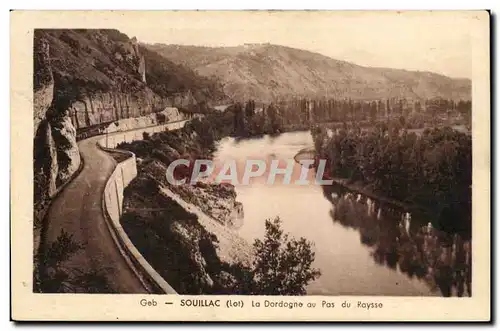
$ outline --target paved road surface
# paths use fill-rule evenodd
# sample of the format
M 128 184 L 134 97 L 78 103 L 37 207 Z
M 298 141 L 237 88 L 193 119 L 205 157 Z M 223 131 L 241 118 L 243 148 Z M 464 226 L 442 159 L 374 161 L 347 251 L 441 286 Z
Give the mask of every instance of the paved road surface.
M 85 273 L 99 271 L 106 276 L 109 286 L 115 291 L 122 293 L 147 293 L 143 286 L 120 253 L 111 235 L 103 215 L 102 204 L 102 198 L 106 182 L 113 171 L 116 163 L 112 157 L 98 148 L 95 143 L 103 136 L 98 136 L 79 142 L 79 148 L 84 161 L 84 166 L 80 174 L 66 186 L 59 196 L 54 200 L 48 212 L 48 226 L 46 238 L 47 247 L 56 240 L 63 230 L 72 235 L 74 240 L 83 245 L 83 249 L 63 263 L 63 267 L 68 273 L 75 274 L 75 270 L 79 269 Z

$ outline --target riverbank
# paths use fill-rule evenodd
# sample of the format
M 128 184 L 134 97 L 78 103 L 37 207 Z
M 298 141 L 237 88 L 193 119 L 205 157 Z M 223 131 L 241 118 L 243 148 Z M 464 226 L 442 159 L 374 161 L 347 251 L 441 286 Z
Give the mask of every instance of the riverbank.
M 334 178 L 330 177 L 327 179 L 331 179 L 335 185 L 337 185 L 352 192 L 360 194 L 366 197 L 379 202 L 379 203 L 398 208 L 402 209 L 406 211 L 416 211 L 424 213 L 430 213 L 424 207 L 413 204 L 407 203 L 386 197 L 382 195 L 378 194 L 374 192 L 369 189 L 369 185 L 364 185 L 360 182 L 354 183 L 349 183 L 349 180 L 340 178 Z
M 333 184 L 355 193 L 357 193 L 371 199 L 390 206 L 400 208 L 406 210 L 410 210 L 422 212 L 428 212 L 423 206 L 419 206 L 415 204 L 405 202 L 389 198 L 382 195 L 371 190 L 369 184 L 364 184 L 360 181 L 356 182 L 352 182 L 346 178 L 332 177 L 331 175 L 325 174 L 324 179 L 333 181 Z M 302 160 L 308 160 L 317 158 L 316 152 L 314 148 L 304 148 L 297 153 L 294 158 L 295 161 L 300 164 Z
M 338 184 L 396 207 L 425 213 L 432 217 L 432 225 L 449 233 L 460 233 L 467 237 L 471 235 L 472 183 L 472 149 L 470 136 L 448 127 L 438 128 L 424 131 L 420 136 L 395 126 L 388 128 L 377 127 L 367 131 L 361 131 L 355 127 L 349 127 L 334 132 L 317 129 L 312 131 L 316 157 L 327 160 L 325 173 L 333 177 Z

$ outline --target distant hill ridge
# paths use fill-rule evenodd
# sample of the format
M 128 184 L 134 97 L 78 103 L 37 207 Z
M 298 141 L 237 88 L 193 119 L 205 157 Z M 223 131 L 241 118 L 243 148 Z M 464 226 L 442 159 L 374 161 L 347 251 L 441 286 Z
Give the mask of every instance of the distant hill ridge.
M 471 81 L 467 79 L 457 79 L 430 72 L 411 71 L 400 69 L 366 67 L 335 59 L 310 51 L 272 44 L 247 44 L 231 47 L 214 47 L 154 44 L 145 46 L 175 63 L 185 65 L 201 76 L 218 78 L 222 83 L 225 94 L 238 101 L 253 99 L 264 101 L 272 101 L 279 98 L 300 97 L 320 98 L 324 97 L 349 98 L 356 100 L 371 100 L 393 98 L 404 98 L 416 100 L 438 98 L 471 100 Z

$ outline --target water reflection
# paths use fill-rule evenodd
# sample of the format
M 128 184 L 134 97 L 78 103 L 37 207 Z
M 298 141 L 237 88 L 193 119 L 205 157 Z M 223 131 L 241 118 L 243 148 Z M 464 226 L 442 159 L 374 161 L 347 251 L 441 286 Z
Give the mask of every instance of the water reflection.
M 265 224 L 263 220 L 280 216 L 283 221 L 283 230 L 298 238 L 303 237 L 313 242 L 316 255 L 314 266 L 321 270 L 322 276 L 306 288 L 309 295 L 375 295 L 400 296 L 470 295 L 470 242 L 442 234 L 428 226 L 428 218 L 424 215 L 408 214 L 400 210 L 392 210 L 388 207 L 336 187 L 320 187 L 316 185 L 284 185 L 280 179 L 273 185 L 268 185 L 266 172 L 261 178 L 253 178 L 250 185 L 236 185 L 237 200 L 242 203 L 245 215 L 242 227 L 238 229 L 238 234 L 249 242 L 265 235 Z M 261 138 L 237 141 L 229 138 L 221 140 L 214 155 L 214 163 L 218 164 L 236 159 L 238 175 L 242 176 L 246 160 L 264 159 L 267 163 L 273 160 L 292 160 L 300 150 L 313 148 L 313 141 L 310 132 L 288 132 L 277 137 L 265 136 Z M 315 174 L 311 169 L 309 178 L 314 180 Z M 300 174 L 301 165 L 296 162 L 297 169 Z
M 323 195 L 335 205 L 330 214 L 334 222 L 338 222 L 345 227 L 356 229 L 360 235 L 360 242 L 372 249 L 372 256 L 375 262 L 386 267 L 403 272 L 411 278 L 415 277 L 424 281 L 433 289 L 439 289 L 443 296 L 471 296 L 471 240 L 464 240 L 459 234 L 448 234 L 433 228 L 432 225 L 417 215 L 413 216 L 408 212 L 381 205 L 374 201 L 361 195 L 354 194 L 334 186 L 330 187 L 324 186 Z

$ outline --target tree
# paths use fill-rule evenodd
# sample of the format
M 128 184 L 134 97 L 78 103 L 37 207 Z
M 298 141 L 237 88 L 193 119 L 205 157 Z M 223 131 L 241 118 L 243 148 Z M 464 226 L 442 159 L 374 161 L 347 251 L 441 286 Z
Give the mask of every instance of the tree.
M 312 250 L 312 243 L 301 237 L 298 241 L 294 238 L 290 239 L 288 235 L 282 230 L 280 217 L 276 217 L 273 221 L 266 220 L 266 232 L 264 240 L 256 239 L 254 243 L 254 247 L 256 252 L 256 257 L 252 265 L 254 288 L 255 294 L 266 295 L 302 295 L 306 293 L 305 287 L 310 282 L 316 279 L 321 274 L 319 270 L 311 267 L 316 255 Z
M 371 101 L 373 102 L 369 103 L 369 117 L 371 121 L 372 122 L 374 123 L 376 121 L 377 117 L 378 109 L 378 105 L 376 101 Z
M 245 116 L 242 105 L 240 103 L 236 103 L 232 108 L 234 115 L 234 132 L 236 136 L 244 136 L 246 132 L 245 121 Z
M 247 122 L 248 121 L 252 118 L 255 113 L 255 102 L 254 100 L 250 100 L 246 103 L 245 108 L 245 117 L 247 118 Z
M 200 143 L 203 148 L 213 149 L 216 138 L 215 130 L 213 126 L 215 125 L 209 121 L 203 121 L 197 118 L 196 118 L 191 121 L 190 125 L 197 134 L 198 134 Z
M 422 109 L 421 102 L 418 100 L 414 102 L 414 113 L 419 114 L 421 113 Z
M 281 123 L 280 123 L 278 111 L 275 106 L 271 103 L 267 108 L 266 114 L 268 119 L 270 133 L 279 133 L 281 130 Z
M 377 194 L 422 207 L 437 219 L 441 213 L 447 217 L 440 217 L 435 226 L 449 232 L 459 232 L 466 236 L 470 235 L 471 213 L 472 159 L 472 141 L 470 136 L 447 127 L 424 130 L 419 136 L 401 129 L 407 125 L 405 116 L 401 116 L 399 120 L 394 119 L 386 123 L 378 123 L 374 129 L 361 133 L 357 131 L 355 124 L 345 125 L 344 129 L 333 133 L 332 137 L 325 141 L 321 131 L 311 130 L 318 156 L 328 158 L 332 176 L 342 178 L 352 182 L 361 182 Z M 447 218 L 453 221 L 446 223 L 440 220 Z

